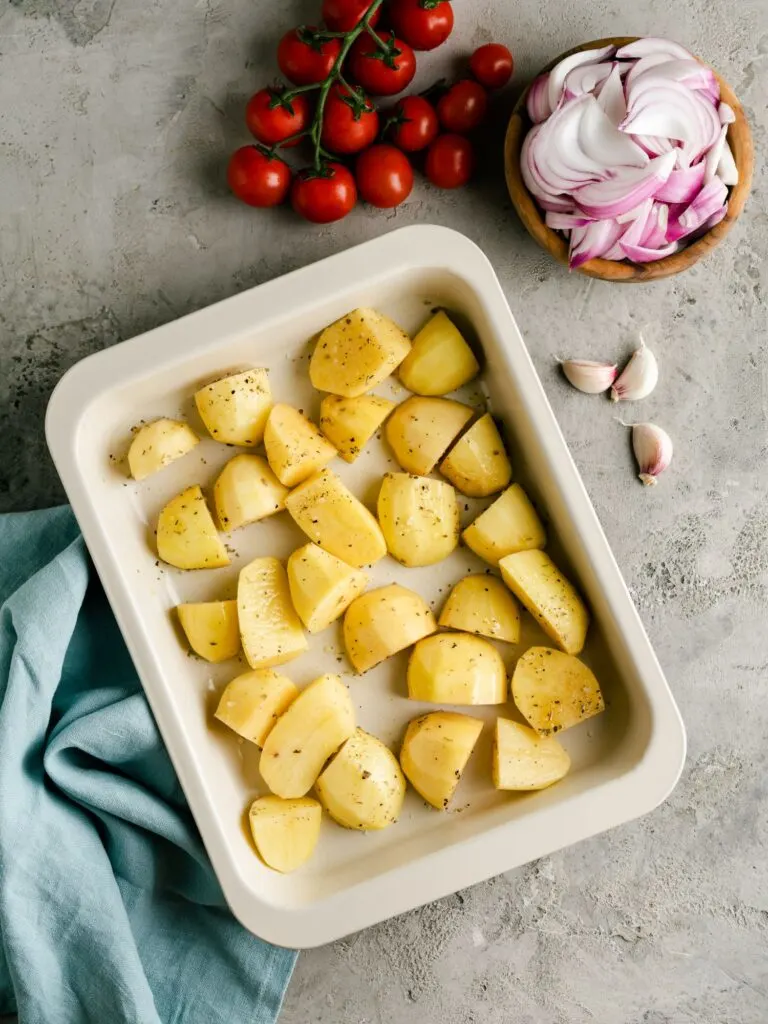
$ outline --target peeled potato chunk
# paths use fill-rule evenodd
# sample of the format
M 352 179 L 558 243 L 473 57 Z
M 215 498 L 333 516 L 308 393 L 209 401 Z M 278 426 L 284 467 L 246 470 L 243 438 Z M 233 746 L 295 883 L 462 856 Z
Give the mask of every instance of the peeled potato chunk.
M 355 731 L 355 715 L 349 691 L 337 675 L 324 675 L 306 687 L 278 720 L 264 742 L 259 766 L 263 780 L 272 792 L 284 798 L 303 797 L 312 788 L 325 763 Z
M 236 600 L 202 603 L 190 603 L 179 605 L 176 610 L 181 624 L 193 651 L 208 661 L 216 663 L 235 657 L 240 651 L 240 638 Z
M 494 786 L 499 790 L 518 791 L 531 791 L 544 789 L 561 780 L 568 772 L 571 764 L 569 755 L 554 737 L 540 735 L 528 726 L 500 717 L 496 724 L 494 741 L 492 774 Z
M 290 493 L 286 500 L 286 508 L 297 524 L 309 538 L 322 548 L 356 568 L 375 563 L 387 553 L 387 546 L 380 526 L 373 514 L 351 493 L 334 473 L 328 470 L 321 470 Z
M 498 565 L 500 559 L 515 552 L 545 547 L 547 541 L 546 532 L 531 502 L 519 484 L 513 484 L 462 533 L 462 540 L 478 556 L 493 565 Z
M 577 654 L 583 649 L 589 622 L 589 615 L 585 605 L 575 588 L 560 572 L 547 553 L 535 549 L 515 553 L 502 558 L 499 565 L 504 581 L 541 626 L 545 633 L 568 654 Z
M 414 396 L 401 403 L 390 416 L 385 429 L 385 435 L 401 467 L 409 473 L 419 475 L 428 475 L 475 413 L 471 408 L 458 402 L 441 398 L 427 398 Z
M 266 421 L 273 403 L 267 370 L 257 368 L 223 378 L 197 391 L 194 397 L 199 414 L 211 436 L 222 443 L 253 447 L 258 445 L 263 437 Z
M 279 481 L 287 487 L 294 487 L 325 466 L 338 452 L 323 436 L 317 427 L 293 407 L 279 403 L 271 408 L 264 435 L 264 444 L 269 464 Z
M 494 646 L 480 637 L 463 633 L 440 633 L 421 640 L 414 646 L 410 656 L 407 673 L 409 698 L 417 701 L 458 705 L 492 705 L 505 703 L 507 696 L 507 679 L 503 660 Z
M 478 420 L 459 440 L 440 465 L 440 470 L 462 494 L 473 497 L 483 497 L 499 492 L 509 484 L 512 473 L 510 462 L 501 437 L 492 416 L 488 412 Z
M 483 727 L 482 721 L 458 713 L 440 711 L 421 716 L 410 722 L 406 732 L 400 756 L 400 761 L 404 774 L 424 800 L 439 810 L 447 809 Z
M 570 728 L 604 711 L 605 705 L 599 683 L 590 669 L 576 657 L 546 647 L 532 647 L 517 662 L 512 679 L 512 693 L 515 703 L 523 716 L 536 731 L 544 735 Z
M 343 626 L 344 643 L 349 658 L 357 673 L 363 673 L 396 653 L 415 643 L 422 638 L 436 632 L 437 624 L 426 602 L 417 594 L 397 584 L 391 584 L 363 594 L 352 602 L 346 613 Z
M 308 543 L 292 553 L 287 562 L 287 572 L 292 602 L 306 629 L 312 634 L 320 632 L 342 615 L 349 605 L 366 587 L 369 578 L 366 574 L 312 543 Z
M 307 649 L 308 644 L 302 626 L 291 601 L 286 571 L 279 559 L 269 556 L 255 559 L 240 571 L 238 585 L 238 613 L 243 650 L 251 668 L 266 668 L 282 664 L 296 657 Z
M 252 836 L 259 855 L 267 866 L 283 873 L 294 871 L 305 863 L 312 855 L 319 839 L 322 815 L 321 805 L 315 800 L 308 797 L 286 800 L 268 795 L 259 798 L 252 804 L 248 814 Z
M 396 757 L 380 740 L 358 728 L 344 744 L 319 777 L 315 789 L 322 803 L 332 818 L 339 824 L 350 829 L 367 830 L 381 830 L 396 822 L 403 804 L 406 788 L 406 782 Z
M 299 690 L 290 679 L 269 669 L 259 669 L 236 676 L 225 688 L 218 703 L 215 717 L 243 738 L 261 747 L 278 719 L 298 695 Z
M 342 459 L 349 463 L 354 462 L 395 406 L 393 401 L 374 395 L 363 395 L 353 398 L 346 398 L 336 395 L 326 395 L 321 404 L 320 428 L 329 441 L 334 445 Z
M 197 484 L 186 489 L 167 503 L 160 513 L 157 526 L 157 548 L 160 559 L 177 568 L 190 570 L 222 567 L 229 565 L 230 560 L 207 506 L 201 489 Z
M 383 479 L 378 501 L 379 522 L 390 554 L 407 567 L 425 566 L 439 562 L 452 553 L 458 543 L 460 525 L 458 505 L 453 487 L 444 481 L 398 473 L 386 473 Z
M 218 520 L 223 530 L 230 531 L 265 518 L 284 509 L 286 496 L 289 489 L 279 482 L 265 459 L 258 455 L 242 454 L 236 456 L 225 465 L 214 486 L 214 499 Z
M 444 395 L 459 388 L 474 378 L 479 371 L 479 364 L 472 351 L 458 329 L 444 312 L 440 311 L 424 326 L 414 339 L 412 348 L 400 366 L 399 377 L 405 387 L 416 394 L 428 396 Z
M 407 334 L 392 320 L 372 309 L 362 308 L 352 311 L 329 326 L 321 333 L 311 358 L 309 370 L 310 380 L 316 389 L 349 398 L 357 397 L 373 389 L 395 370 L 410 351 L 411 341 Z
M 199 443 L 199 439 L 192 429 L 184 422 L 163 418 L 141 427 L 135 435 L 128 451 L 128 465 L 132 477 L 138 481 L 158 471 L 189 452 Z
M 439 616 L 438 625 L 511 643 L 518 643 L 520 636 L 520 612 L 517 602 L 501 580 L 488 574 L 464 576 L 453 588 Z

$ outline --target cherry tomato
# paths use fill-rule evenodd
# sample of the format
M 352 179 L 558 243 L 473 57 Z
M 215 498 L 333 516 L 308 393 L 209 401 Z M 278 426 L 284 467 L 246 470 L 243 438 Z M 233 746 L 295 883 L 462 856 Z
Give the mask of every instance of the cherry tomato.
M 486 91 L 479 83 L 469 80 L 463 80 L 451 86 L 438 102 L 437 111 L 441 124 L 447 131 L 460 134 L 472 131 L 484 120 L 487 111 L 488 99 Z
M 397 35 L 408 43 L 416 50 L 431 50 L 442 44 L 451 33 L 454 23 L 454 15 L 451 3 L 447 0 L 393 0 L 389 13 L 389 20 Z
M 503 88 L 509 81 L 512 75 L 514 63 L 510 50 L 505 45 L 494 43 L 489 43 L 478 48 L 473 54 L 470 60 L 470 70 L 479 83 L 489 90 L 495 90 Z
M 343 86 L 336 84 L 331 89 L 325 105 L 321 138 L 323 146 L 336 153 L 343 154 L 356 153 L 370 145 L 375 139 L 378 132 L 379 124 L 378 114 L 366 96 L 358 91 L 351 92 Z
M 238 149 L 232 156 L 229 163 L 227 173 L 228 184 L 236 196 L 244 202 L 255 207 L 270 207 L 278 205 L 286 199 L 291 185 L 291 170 L 285 162 L 278 158 L 271 158 L 256 146 L 249 145 Z
M 280 70 L 287 79 L 296 85 L 306 85 L 319 83 L 327 78 L 341 50 L 341 43 L 339 39 L 333 39 L 320 43 L 313 43 L 311 35 L 317 29 L 303 26 L 285 33 L 278 46 L 277 57 Z
M 353 208 L 357 200 L 357 190 L 354 178 L 349 170 L 339 163 L 332 162 L 325 166 L 324 173 L 318 173 L 311 169 L 299 172 L 295 179 L 291 193 L 291 201 L 294 211 L 312 223 L 328 223 L 343 219 Z
M 371 5 L 371 0 L 323 0 L 322 11 L 322 17 L 330 31 L 340 31 L 347 32 L 356 27 Z M 373 27 L 380 17 L 381 7 L 371 16 L 370 23 Z
M 406 155 L 400 150 L 393 146 L 385 144 L 377 144 L 364 151 L 358 158 L 356 166 L 356 179 L 360 195 L 365 201 L 378 208 L 392 208 L 403 202 L 412 191 L 414 179 L 413 169 Z
M 427 153 L 425 172 L 429 180 L 438 187 L 446 189 L 458 188 L 466 184 L 471 178 L 475 163 L 474 151 L 471 142 L 461 135 L 451 134 L 439 135 L 431 145 Z
M 402 91 L 411 83 L 416 71 L 416 59 L 413 49 L 406 43 L 390 35 L 378 33 L 379 38 L 392 48 L 390 55 L 378 46 L 370 34 L 364 33 L 355 41 L 350 52 L 350 73 L 353 79 L 372 95 L 381 96 L 393 95 Z
M 265 88 L 256 93 L 248 103 L 245 114 L 247 127 L 257 140 L 268 146 L 274 145 L 293 135 L 305 130 L 309 123 L 310 115 L 309 103 L 303 93 L 296 96 L 287 104 L 281 102 L 281 95 L 279 91 Z M 287 144 L 287 148 L 297 145 L 300 139 Z
M 390 114 L 398 119 L 390 129 L 392 142 L 401 149 L 407 152 L 415 152 L 426 148 L 437 136 L 439 129 L 438 117 L 432 104 L 426 99 L 420 96 L 407 96 L 397 102 Z

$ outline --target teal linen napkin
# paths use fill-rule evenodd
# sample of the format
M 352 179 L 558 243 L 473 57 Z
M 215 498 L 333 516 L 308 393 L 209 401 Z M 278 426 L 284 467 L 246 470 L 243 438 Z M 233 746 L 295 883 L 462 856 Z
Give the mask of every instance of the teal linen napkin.
M 46 511 L 0 516 L 0 1014 L 18 1012 L 22 1024 L 273 1024 L 278 1014 L 297 954 L 260 941 L 240 926 L 228 911 L 123 642 L 94 573 L 71 511 L 64 507 Z

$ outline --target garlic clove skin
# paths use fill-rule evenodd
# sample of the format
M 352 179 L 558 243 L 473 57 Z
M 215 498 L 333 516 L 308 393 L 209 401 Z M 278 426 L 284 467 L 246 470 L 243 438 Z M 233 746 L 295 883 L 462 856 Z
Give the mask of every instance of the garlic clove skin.
M 662 428 L 650 423 L 643 423 L 632 426 L 632 440 L 633 448 L 640 472 L 638 477 L 645 486 L 655 486 L 659 475 L 667 469 L 671 463 L 673 452 L 673 444 L 668 434 Z
M 658 361 L 652 352 L 641 338 L 640 347 L 634 352 L 629 362 L 613 386 L 611 392 L 611 401 L 637 401 L 648 397 L 653 391 L 658 383 L 659 373 Z
M 599 394 L 608 390 L 614 382 L 618 374 L 618 365 L 586 360 L 571 359 L 561 361 L 561 366 L 566 379 L 578 390 L 587 394 Z

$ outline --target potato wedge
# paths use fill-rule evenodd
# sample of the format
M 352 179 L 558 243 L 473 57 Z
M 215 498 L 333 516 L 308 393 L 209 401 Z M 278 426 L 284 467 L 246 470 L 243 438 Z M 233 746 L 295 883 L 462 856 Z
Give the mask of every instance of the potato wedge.
M 317 779 L 315 789 L 324 807 L 337 823 L 350 829 L 367 830 L 381 830 L 396 822 L 402 808 L 406 789 L 406 782 L 396 757 L 380 740 L 358 728 L 344 744 Z
M 351 493 L 334 473 L 328 470 L 321 470 L 290 493 L 286 500 L 286 508 L 296 523 L 311 540 L 330 553 L 357 568 L 375 563 L 386 554 L 387 546 L 380 526 L 373 514 Z
M 391 584 L 365 593 L 352 602 L 345 615 L 343 626 L 344 644 L 350 660 L 357 673 L 363 673 L 398 652 L 415 643 L 422 638 L 436 632 L 437 624 L 426 602 L 417 594 L 397 584 Z
M 251 668 L 267 668 L 282 664 L 296 657 L 308 648 L 308 644 L 302 626 L 291 601 L 286 571 L 281 562 L 269 555 L 255 559 L 240 571 L 238 583 L 238 613 L 243 650 Z
M 475 634 L 510 643 L 518 643 L 520 636 L 520 612 L 518 604 L 504 583 L 496 577 L 486 574 L 465 576 L 453 588 L 437 620 L 440 626 Z
M 269 464 L 279 481 L 287 487 L 293 488 L 329 463 L 337 454 L 336 450 L 323 436 L 317 427 L 293 407 L 278 402 L 271 410 L 264 433 L 264 444 Z
M 528 497 L 519 484 L 513 484 L 462 533 L 462 540 L 477 555 L 495 567 L 501 558 L 518 551 L 543 548 L 547 541 L 546 532 Z
M 512 468 L 502 439 L 491 414 L 487 412 L 461 437 L 440 465 L 440 472 L 463 494 L 473 497 L 485 497 L 499 492 L 509 484 L 512 474 Z
M 260 857 L 267 866 L 282 873 L 289 873 L 306 863 L 312 855 L 319 839 L 322 815 L 321 805 L 311 797 L 286 800 L 268 795 L 256 799 L 249 810 L 249 820 L 252 836 Z
M 387 422 L 385 434 L 400 466 L 410 474 L 427 475 L 432 471 L 439 460 L 473 416 L 475 411 L 470 407 L 448 399 L 413 396 L 397 406 Z
M 560 732 L 604 711 L 605 705 L 599 683 L 590 669 L 576 657 L 545 647 L 531 647 L 518 661 L 512 677 L 512 693 L 515 704 L 534 730 L 544 735 Z
M 496 723 L 494 742 L 492 775 L 495 788 L 508 791 L 531 791 L 544 789 L 561 780 L 568 772 L 571 764 L 569 755 L 558 741 L 552 736 L 542 736 L 528 726 L 500 717 Z
M 167 503 L 160 513 L 157 526 L 157 549 L 160 560 L 181 569 L 204 569 L 222 567 L 231 564 L 225 547 L 218 534 L 201 489 L 197 484 L 187 488 Z
M 362 593 L 368 582 L 367 574 L 351 566 L 313 543 L 309 543 L 291 553 L 287 563 L 287 572 L 292 602 L 306 629 L 312 634 L 320 632 L 343 614 L 354 599 Z
M 275 476 L 266 460 L 259 455 L 241 454 L 231 459 L 225 466 L 214 485 L 214 501 L 219 522 L 223 531 L 232 531 L 244 525 L 258 521 L 284 509 L 286 496 L 289 491 Z
M 273 793 L 284 798 L 303 797 L 312 788 L 325 763 L 355 731 L 355 715 L 349 691 L 337 675 L 323 675 L 307 686 L 278 720 L 264 742 L 259 766 L 263 780 Z
M 260 669 L 241 674 L 227 684 L 220 698 L 215 717 L 243 738 L 261 747 L 278 719 L 298 695 L 299 690 L 290 679 L 269 669 Z
M 163 418 L 142 426 L 136 433 L 129 448 L 127 459 L 131 476 L 139 482 L 189 452 L 199 443 L 199 438 L 185 422 Z
M 504 663 L 496 648 L 488 641 L 480 637 L 464 633 L 439 633 L 418 641 L 411 652 L 407 672 L 408 695 L 410 699 L 425 702 L 458 705 L 493 705 L 506 703 L 507 697 L 507 679 Z
M 266 369 L 256 368 L 220 379 L 198 390 L 194 397 L 199 414 L 211 436 L 221 443 L 253 447 L 261 443 L 268 416 L 273 403 L 271 390 Z
M 400 473 L 386 473 L 383 479 L 378 501 L 379 522 L 390 554 L 408 568 L 436 564 L 451 554 L 458 544 L 460 526 L 458 505 L 453 487 L 443 481 Z
M 440 311 L 431 318 L 414 339 L 412 349 L 400 365 L 399 377 L 405 387 L 416 394 L 427 396 L 440 396 L 455 390 L 472 380 L 477 374 L 480 368 L 476 357 L 458 329 L 445 312 Z
M 213 663 L 217 663 L 237 656 L 241 648 L 236 600 L 201 603 L 190 603 L 179 605 L 176 609 L 178 617 L 192 650 L 203 658 Z
M 310 380 L 316 389 L 349 398 L 357 397 L 373 389 L 395 370 L 410 351 L 411 341 L 407 334 L 392 320 L 372 309 L 362 308 L 352 311 L 329 326 L 321 333 L 311 358 L 309 370 Z
M 508 555 L 500 560 L 499 565 L 505 583 L 539 623 L 546 634 L 568 654 L 577 654 L 583 649 L 589 624 L 589 615 L 585 605 L 575 588 L 560 572 L 546 552 L 535 550 L 529 550 Z
M 460 713 L 440 711 L 423 715 L 411 721 L 407 728 L 400 756 L 400 763 L 406 777 L 423 799 L 439 810 L 447 809 L 482 730 L 483 722 Z
M 326 395 L 321 403 L 320 428 L 328 440 L 334 445 L 342 459 L 349 463 L 354 462 L 395 406 L 393 401 L 374 395 L 363 395 L 353 398 L 346 398 L 335 395 Z

